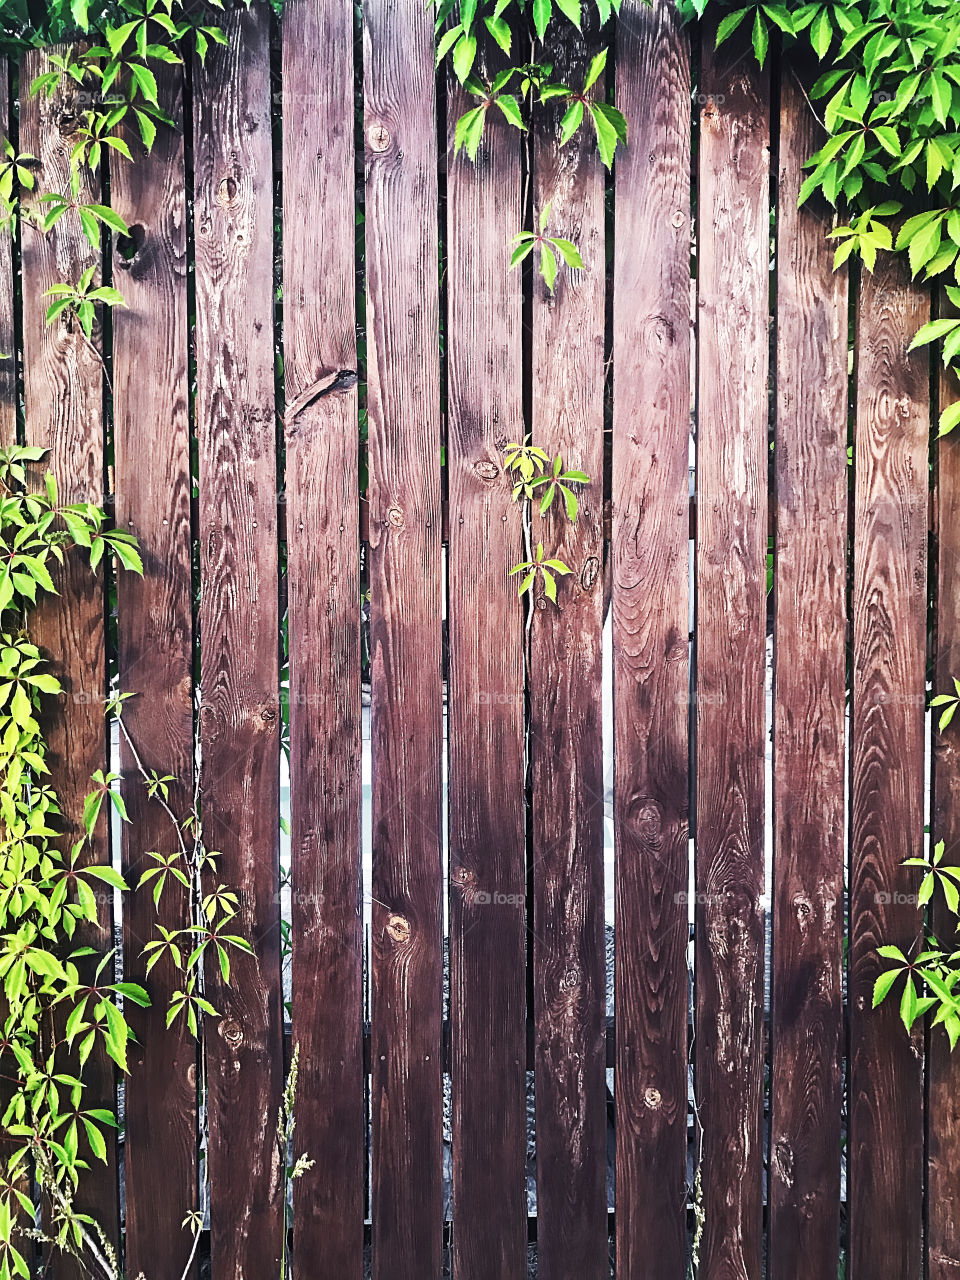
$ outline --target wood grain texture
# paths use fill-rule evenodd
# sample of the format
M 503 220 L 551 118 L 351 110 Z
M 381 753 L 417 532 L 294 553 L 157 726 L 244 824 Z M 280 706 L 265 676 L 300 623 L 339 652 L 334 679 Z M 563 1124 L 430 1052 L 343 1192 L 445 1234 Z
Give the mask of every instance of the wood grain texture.
M 348 0 L 289 0 L 283 16 L 283 123 L 285 428 L 290 647 L 290 752 L 292 839 L 292 1016 L 294 1039 L 300 1050 L 295 1156 L 306 1153 L 317 1165 L 295 1184 L 295 1277 L 340 1280 L 362 1276 L 364 1107 L 363 1102 L 360 865 L 361 707 L 360 701 L 358 421 L 355 324 L 353 7 Z
M 862 278 L 857 317 L 857 407 L 854 452 L 855 477 L 853 627 L 851 858 L 849 984 L 849 1280 L 915 1280 L 921 1273 L 923 1121 L 922 1108 L 922 1029 L 907 1037 L 894 999 L 872 1011 L 873 986 L 881 965 L 875 953 L 879 944 L 896 944 L 908 951 L 920 934 L 921 920 L 910 896 L 913 880 L 901 860 L 921 853 L 923 844 L 924 712 L 927 511 L 928 501 L 929 363 L 927 351 L 906 355 L 912 336 L 929 315 L 929 297 L 910 284 L 905 265 L 893 257 Z
M 179 126 L 159 130 L 153 151 L 113 168 L 111 202 L 131 230 L 128 258 L 114 246 L 113 276 L 127 303 L 112 316 L 116 523 L 139 538 L 145 574 L 118 573 L 118 666 L 120 690 L 136 695 L 124 706 L 124 721 L 145 768 L 173 777 L 169 806 L 182 820 L 191 812 L 194 791 L 189 406 L 185 175 L 182 130 L 182 69 L 164 67 L 158 81 L 164 107 Z M 180 1225 L 197 1200 L 197 1049 L 182 1019 L 167 1031 L 165 1014 L 181 977 L 171 964 L 158 964 L 147 979 L 153 1007 L 127 1010 L 138 1041 L 131 1046 L 131 1074 L 125 1089 L 126 1254 L 128 1271 L 180 1275 L 190 1253 L 191 1237 Z M 121 738 L 123 791 L 131 821 L 123 826 L 123 869 L 128 883 L 135 886 L 150 861 L 147 850 L 169 855 L 178 849 L 177 832 L 159 804 L 149 799 L 126 738 Z M 171 930 L 190 925 L 187 892 L 170 880 L 157 909 L 150 885 L 126 899 L 124 914 L 124 973 L 140 978 L 146 969 L 142 949 L 162 925 Z
M 928 1043 L 926 1106 L 927 1112 L 927 1212 L 926 1243 L 928 1280 L 955 1280 L 960 1271 L 960 1187 L 956 1173 L 960 1166 L 960 1057 L 952 1053 L 943 1030 L 933 1030 Z M 960 675 L 960 439 L 955 432 L 937 441 L 936 531 L 938 536 L 937 629 L 935 692 L 954 692 L 953 678 Z M 955 866 L 960 862 L 960 758 L 957 751 L 956 728 L 949 727 L 944 734 L 937 733 L 935 721 L 933 739 L 933 798 L 932 841 L 944 841 L 944 864 Z M 957 378 L 943 371 L 939 383 L 939 406 L 941 411 L 958 400 Z M 954 924 L 941 904 L 934 908 L 934 929 L 946 946 Z M 955 313 L 942 290 L 937 311 L 941 316 Z
M 686 1273 L 688 754 L 690 331 L 690 43 L 672 0 L 658 0 L 653 8 L 633 0 L 621 9 L 618 28 L 617 101 L 627 120 L 629 147 L 617 161 L 614 298 L 614 394 L 612 556 L 616 884 L 616 1212 L 618 1274 L 636 1280 L 682 1280 Z
M 708 22 L 703 35 L 701 74 L 698 270 L 699 367 L 697 589 L 696 1083 L 701 1124 L 705 1227 L 700 1257 L 703 1280 L 759 1280 L 762 1248 L 763 962 L 764 934 L 764 705 L 767 484 L 769 78 L 733 40 L 714 53 L 714 27 Z
M 13 232 L 0 230 L 0 354 L 0 449 L 16 444 L 18 408 L 16 316 L 16 298 L 14 284 L 14 265 L 15 249 Z M 6 59 L 0 59 L 0 137 L 9 137 L 10 97 L 10 68 Z M 4 1113 L 15 1090 L 16 1063 L 11 1050 L 0 1065 L 0 1109 Z M 15 1143 L 0 1131 L 0 1152 L 7 1157 Z M 0 991 L 0 1021 L 5 1023 L 9 1008 L 5 995 Z M 22 1188 L 26 1194 L 30 1194 L 29 1177 L 24 1177 Z M 22 1210 L 17 1216 L 22 1219 Z
M 539 1269 L 545 1280 L 595 1280 L 609 1273 L 606 1211 L 605 999 L 603 844 L 603 777 L 601 723 L 601 646 L 604 550 L 602 529 L 604 266 L 603 171 L 594 141 L 585 127 L 567 147 L 559 147 L 559 111 L 550 106 L 538 112 L 533 143 L 533 198 L 535 219 L 551 200 L 548 234 L 571 239 L 581 250 L 585 271 L 561 268 L 552 297 L 538 273 L 533 276 L 532 329 L 532 434 L 535 442 L 594 480 L 583 492 L 577 524 L 569 524 L 558 501 L 542 521 L 535 513 L 533 537 L 573 571 L 559 581 L 557 605 L 546 600 L 538 581 L 531 638 L 530 727 L 533 780 L 533 943 L 538 1244 Z M 572 51 L 554 66 L 558 78 L 577 84 L 587 61 Z
M 834 245 L 825 237 L 831 223 L 825 206 L 796 207 L 805 161 L 822 142 L 794 70 L 785 64 L 781 81 L 778 202 L 775 652 L 774 725 L 773 1059 L 769 1271 L 772 1280 L 793 1280 L 800 1257 L 808 1280 L 836 1280 L 839 1252 L 843 899 L 847 484 L 847 274 L 832 271 Z
M 202 805 L 206 846 L 221 852 L 219 879 L 242 889 L 239 931 L 255 947 L 255 956 L 233 954 L 229 987 L 223 985 L 213 956 L 208 972 L 219 1019 L 207 1029 L 212 1266 L 215 1280 L 278 1274 L 281 1243 L 280 1160 L 275 1133 L 283 1077 L 278 880 L 279 736 L 278 610 L 272 277 L 273 230 L 268 7 L 258 2 L 249 10 L 233 9 L 223 22 L 229 43 L 210 50 L 205 65 L 194 62 L 195 218 L 198 371 L 196 401 L 199 478 Z
M 0 447 L 5 448 L 16 442 L 18 389 L 17 384 L 17 344 L 15 314 L 16 305 L 14 282 L 14 237 L 10 230 L 0 232 Z M 10 128 L 10 68 L 6 58 L 0 58 L 0 137 L 8 139 Z
M 70 312 L 64 311 L 53 326 L 46 326 L 44 292 L 57 282 L 77 282 L 85 269 L 99 261 L 75 217 L 66 215 L 47 236 L 24 228 L 22 244 L 24 382 L 26 443 L 50 450 L 34 474 L 37 481 L 48 467 L 56 476 L 60 502 L 104 502 L 104 479 L 102 366 Z M 106 691 L 103 572 L 95 576 L 82 556 L 74 552 L 53 576 L 60 595 L 40 604 L 30 628 L 50 659 L 64 690 L 44 724 L 54 785 L 60 796 L 66 851 L 82 833 L 81 814 L 93 771 L 108 768 L 104 699 Z M 44 191 L 70 193 L 70 156 L 79 119 L 75 90 L 63 90 L 49 98 L 24 95 L 21 106 L 20 149 L 38 157 L 36 188 L 30 202 Z M 116 1141 L 107 1130 L 107 1164 L 91 1159 L 91 1170 L 84 1176 L 76 1204 L 95 1218 L 115 1245 L 120 1237 Z M 86 1070 L 86 1105 L 115 1109 L 115 1078 L 112 1062 L 100 1051 Z M 99 927 L 78 941 L 105 953 L 112 945 L 112 894 L 104 894 L 99 909 Z M 110 860 L 108 821 L 104 810 L 82 856 L 88 862 L 102 863 Z M 25 85 L 50 68 L 49 55 L 62 49 L 26 53 L 19 73 Z M 70 1260 L 53 1253 L 48 1273 L 59 1278 L 80 1274 Z M 80 200 L 99 201 L 100 180 L 83 175 Z M 92 341 L 100 343 L 99 322 Z
M 370 603 L 373 868 L 371 1098 L 373 1126 L 372 1212 L 373 1274 L 379 1280 L 415 1280 L 440 1274 L 442 1222 L 441 1185 L 441 757 L 442 753 L 440 465 L 437 170 L 433 18 L 420 0 L 369 0 L 364 9 L 367 319 L 370 492 Z
M 453 154 L 454 122 L 472 103 L 451 75 L 448 85 L 447 113 L 449 142 L 447 190 L 448 260 L 448 464 L 450 478 L 449 613 L 450 649 L 449 735 L 450 747 L 450 918 L 453 1134 L 454 1271 L 463 1280 L 517 1280 L 526 1275 L 527 1215 L 525 1181 L 526 949 L 523 772 L 524 720 L 521 606 L 508 571 L 523 558 L 520 516 L 503 463 L 505 445 L 523 439 L 521 273 L 504 273 L 504 247 L 521 224 L 519 134 L 505 121 L 489 119 L 476 162 Z

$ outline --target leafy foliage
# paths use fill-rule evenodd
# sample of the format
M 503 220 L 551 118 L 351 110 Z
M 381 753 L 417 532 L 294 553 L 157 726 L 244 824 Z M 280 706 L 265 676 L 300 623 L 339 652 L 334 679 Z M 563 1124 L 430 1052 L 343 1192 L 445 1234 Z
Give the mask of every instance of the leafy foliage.
M 566 516 L 574 524 L 577 518 L 580 503 L 571 485 L 590 484 L 590 477 L 578 470 L 565 471 L 561 455 L 557 454 L 552 464 L 546 451 L 532 443 L 529 434 L 522 443 L 511 442 L 506 449 L 505 470 L 513 480 L 512 499 L 523 504 L 523 527 L 528 556 L 509 571 L 509 576 L 518 576 L 518 595 L 528 593 L 533 597 L 538 581 L 542 582 L 544 594 L 553 604 L 557 602 L 556 575 L 565 576 L 572 571 L 562 560 L 545 555 L 542 541 L 537 544 L 536 551 L 532 550 L 531 513 L 532 505 L 537 502 L 541 518 L 547 514 L 558 495 L 562 498 Z
M 618 145 L 626 144 L 626 122 L 621 112 L 605 99 L 600 80 L 607 63 L 607 48 L 601 49 L 591 60 L 579 87 L 572 86 L 554 76 L 555 60 L 544 55 L 553 37 L 566 41 L 572 27 L 581 32 L 585 20 L 580 0 L 509 0 L 436 0 L 437 64 L 449 59 L 455 77 L 476 102 L 456 120 L 454 132 L 455 154 L 462 150 L 475 162 L 493 106 L 497 108 L 495 115 L 529 136 L 529 124 L 536 108 L 552 102 L 566 106 L 560 122 L 559 144 L 567 145 L 589 120 L 603 164 L 611 169 Z M 550 204 L 540 214 L 539 234 L 525 229 L 514 238 L 511 267 L 516 266 L 536 248 L 540 250 L 540 272 L 552 294 L 560 258 L 567 266 L 583 268 L 579 250 L 568 240 L 543 235 Z M 601 28 L 619 9 L 619 0 L 595 0 Z M 531 55 L 526 62 L 510 62 L 521 47 Z
M 553 294 L 558 268 L 558 254 L 568 267 L 582 269 L 584 265 L 578 248 L 568 239 L 546 236 L 546 230 L 552 201 L 547 203 L 541 213 L 538 232 L 522 231 L 514 239 L 514 248 L 509 262 L 512 270 L 536 249 L 540 251 L 540 273 L 550 293 Z
M 809 91 L 827 133 L 825 144 L 807 161 L 809 173 L 801 189 L 801 204 L 819 192 L 846 221 L 831 233 L 839 242 L 836 265 L 859 253 L 867 270 L 874 269 L 879 252 L 906 252 L 913 278 L 933 282 L 949 275 L 960 286 L 960 32 L 953 0 L 813 0 L 804 4 L 793 1 L 783 4 L 757 3 L 729 10 L 718 23 L 717 44 L 749 32 L 754 54 L 761 65 L 767 58 L 772 33 L 780 33 L 787 51 L 800 42 L 825 65 Z M 702 16 L 710 0 L 677 0 L 687 17 Z M 943 348 L 944 364 L 960 371 L 960 341 Z M 941 435 L 960 423 L 960 410 L 954 408 L 940 416 Z M 944 334 L 925 326 L 918 341 L 934 341 Z
M 888 945 L 878 948 L 878 955 L 889 963 L 876 979 L 873 998 L 874 1008 L 883 1003 L 900 982 L 900 1016 L 908 1032 L 918 1017 L 933 1010 L 932 1026 L 943 1026 L 953 1050 L 960 1038 L 960 990 L 955 994 L 960 974 L 960 949 L 941 944 L 935 935 L 929 934 L 925 947 L 911 960 L 899 947 Z M 913 858 L 905 860 L 904 865 L 922 868 L 923 873 L 916 901 L 921 911 L 936 897 L 949 917 L 960 924 L 960 866 L 944 864 L 944 841 L 938 841 L 931 859 Z
M 70 555 L 85 554 L 94 570 L 107 552 L 136 572 L 142 571 L 134 537 L 106 527 L 103 512 L 90 504 L 60 505 L 54 476 L 47 472 L 41 492 L 26 491 L 26 468 L 41 461 L 43 450 L 18 446 L 0 452 L 0 748 L 0 973 L 5 1004 L 0 1068 L 14 1087 L 1 1122 L 11 1147 L 0 1192 L 0 1278 L 28 1274 L 15 1226 L 18 1213 L 34 1214 L 28 1192 L 31 1168 L 50 1209 L 51 1239 L 62 1247 L 77 1252 L 97 1233 L 91 1219 L 74 1211 L 71 1203 L 81 1172 L 92 1159 L 106 1159 L 105 1130 L 117 1125 L 112 1112 L 85 1104 L 84 1074 L 96 1044 L 125 1072 L 130 1031 L 123 1010 L 124 1002 L 149 1003 L 141 985 L 114 980 L 112 948 L 98 953 L 88 944 L 98 928 L 98 899 L 127 887 L 113 866 L 90 863 L 88 850 L 106 798 L 126 817 L 114 775 L 98 773 L 84 805 L 81 837 L 64 849 L 58 797 L 51 783 L 40 713 L 45 699 L 60 693 L 62 686 L 25 630 L 27 616 L 41 594 L 57 594 L 50 568 Z

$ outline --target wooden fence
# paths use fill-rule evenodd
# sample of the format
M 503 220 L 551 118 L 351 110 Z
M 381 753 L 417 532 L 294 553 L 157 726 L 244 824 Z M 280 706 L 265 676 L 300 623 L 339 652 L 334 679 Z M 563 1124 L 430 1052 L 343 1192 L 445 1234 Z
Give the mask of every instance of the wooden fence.
M 294 1275 L 300 1280 L 429 1280 L 519 1280 L 533 1264 L 545 1280 L 682 1280 L 695 1240 L 701 1280 L 952 1280 L 960 1268 L 960 1079 L 942 1039 L 906 1036 L 892 1004 L 870 1009 L 880 941 L 911 945 L 922 927 L 902 859 L 923 849 L 925 820 L 950 851 L 960 839 L 960 762 L 949 735 L 937 745 L 927 818 L 925 678 L 928 656 L 946 687 L 960 640 L 960 443 L 930 445 L 931 361 L 905 349 L 932 303 L 891 256 L 861 280 L 833 272 L 827 210 L 795 206 L 818 126 L 795 75 L 680 28 L 670 0 L 625 0 L 609 70 L 630 136 L 609 180 L 589 136 L 560 151 L 557 112 L 539 114 L 527 163 L 522 135 L 492 116 L 475 166 L 450 145 L 464 91 L 435 78 L 433 17 L 421 0 L 369 0 L 357 30 L 352 0 L 286 0 L 282 24 L 260 5 L 227 13 L 228 46 L 164 75 L 164 98 L 182 130 L 162 132 L 150 157 L 88 179 L 132 227 L 103 263 L 127 301 L 101 333 L 113 386 L 68 320 L 45 325 L 43 291 L 95 261 L 70 218 L 45 238 L 25 230 L 0 260 L 0 349 L 0 433 L 46 446 L 65 500 L 113 500 L 116 523 L 141 539 L 146 576 L 119 575 L 115 633 L 102 589 L 77 569 L 39 621 L 41 641 L 61 657 L 67 691 L 55 732 L 56 778 L 69 813 L 111 751 L 99 705 L 115 666 L 133 739 L 148 766 L 177 775 L 171 805 L 186 813 L 194 792 L 196 710 L 204 836 L 242 896 L 242 925 L 257 954 L 236 959 L 231 987 L 208 975 L 221 1016 L 208 1030 L 205 1092 L 190 1037 L 164 1028 L 168 992 L 156 969 L 124 1093 L 124 1136 L 85 1179 L 82 1201 L 126 1247 L 127 1275 L 178 1280 L 191 1246 L 181 1223 L 209 1177 L 209 1255 L 213 1280 L 276 1278 L 284 1225 L 276 1119 L 285 1072 L 278 815 L 283 726 L 289 709 L 292 986 L 286 998 L 301 1065 L 295 1149 L 316 1161 L 294 1192 Z M 551 514 L 534 526 L 573 569 L 554 604 L 536 600 L 524 667 L 525 619 L 507 571 L 522 555 L 521 521 L 504 474 L 504 445 L 525 433 L 592 477 L 574 527 Z M 65 188 L 77 104 L 24 92 L 47 58 L 34 51 L 19 71 L 19 146 L 41 158 L 40 190 Z M 505 269 L 526 196 L 584 253 L 585 271 L 562 270 L 552 297 L 537 274 Z M 616 1006 L 609 1016 L 604 911 L 604 624 L 612 615 Z M 132 876 L 170 837 L 124 754 L 123 863 Z M 124 968 L 139 976 L 155 910 L 147 891 L 123 907 Z M 370 704 L 372 884 L 361 896 L 363 715 Z M 165 896 L 159 922 L 183 924 L 184 902 Z M 104 1061 L 96 1087 L 110 1100 L 118 1083 Z M 287 608 L 290 670 L 280 678 Z M 772 644 L 772 717 L 764 694 Z M 526 1176 L 535 1132 L 535 1196 Z M 772 791 L 764 778 L 772 724 Z

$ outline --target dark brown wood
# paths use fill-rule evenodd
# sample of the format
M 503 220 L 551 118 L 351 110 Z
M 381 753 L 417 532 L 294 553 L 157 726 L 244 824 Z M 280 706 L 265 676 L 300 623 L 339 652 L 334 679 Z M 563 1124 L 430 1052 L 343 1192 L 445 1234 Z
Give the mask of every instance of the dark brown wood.
M 0 449 L 16 444 L 18 399 L 17 374 L 16 301 L 14 282 L 14 237 L 11 229 L 0 233 Z M 0 59 L 0 137 L 9 138 L 10 67 L 6 59 Z M 0 1108 L 4 1113 L 15 1090 L 16 1065 L 12 1051 L 8 1050 L 0 1068 Z M 0 1021 L 5 1021 L 10 1009 L 5 996 L 0 992 Z M 1 1151 L 8 1155 L 14 1143 L 3 1134 Z M 22 1191 L 30 1195 L 29 1175 L 22 1178 Z M 23 1214 L 14 1207 L 14 1211 L 22 1221 Z
M 450 922 L 453 1128 L 454 1270 L 462 1280 L 517 1280 L 526 1275 L 525 1099 L 526 941 L 525 901 L 523 632 L 521 607 L 508 572 L 523 556 L 520 518 L 503 465 L 505 444 L 523 439 L 521 273 L 504 273 L 504 247 L 521 223 L 519 133 L 504 120 L 488 120 L 477 162 L 453 154 L 454 121 L 473 104 L 452 75 L 448 84 L 448 325 L 448 463 L 451 512 L 449 563 Z
M 98 261 L 75 215 L 64 216 L 47 236 L 25 227 L 22 236 L 24 385 L 26 443 L 50 450 L 35 472 L 37 480 L 47 468 L 55 474 L 61 503 L 89 502 L 103 504 L 103 389 L 99 324 L 89 345 L 72 313 L 65 310 L 52 326 L 47 327 L 45 291 L 57 282 L 76 283 L 85 269 Z M 54 786 L 59 794 L 66 851 L 82 834 L 82 807 L 94 770 L 109 768 L 103 698 L 106 693 L 103 571 L 94 576 L 82 554 L 72 553 L 53 577 L 60 594 L 41 603 L 30 628 L 49 657 L 64 689 L 45 723 Z M 38 157 L 37 186 L 28 202 L 31 206 L 41 192 L 70 193 L 70 158 L 78 113 L 74 89 L 61 89 L 50 98 L 21 95 L 20 148 Z M 116 1141 L 107 1130 L 107 1163 L 91 1158 L 91 1170 L 83 1177 L 75 1205 L 96 1219 L 114 1246 L 120 1237 Z M 115 1076 L 112 1062 L 99 1049 L 85 1071 L 85 1105 L 115 1109 Z M 112 947 L 112 894 L 103 894 L 99 907 L 99 926 L 77 940 L 103 953 Z M 81 858 L 92 863 L 110 862 L 108 820 L 105 808 Z M 19 73 L 24 86 L 50 67 L 51 50 L 26 53 Z M 80 1275 L 70 1259 L 52 1252 L 49 1273 L 64 1277 Z M 80 200 L 99 200 L 99 177 L 82 171 Z
M 14 261 L 14 239 L 11 230 L 0 232 L 0 447 L 5 448 L 16 442 L 17 416 L 17 346 L 15 316 Z M 9 135 L 10 95 L 10 69 L 6 58 L 0 58 L 0 138 L 7 139 Z
M 785 63 L 781 82 L 777 243 L 776 601 L 774 715 L 773 1057 L 769 1271 L 772 1280 L 794 1280 L 800 1258 L 808 1280 L 836 1280 L 839 1252 L 844 808 L 847 468 L 847 269 L 834 273 L 827 206 L 796 207 L 805 161 L 822 142 L 795 71 Z
M 767 415 L 769 216 L 769 77 L 735 41 L 714 52 L 715 24 L 706 23 L 702 44 L 699 179 L 698 291 L 699 359 L 697 598 L 696 1088 L 701 1129 L 704 1232 L 700 1255 L 702 1280 L 759 1280 L 762 1240 L 763 951 L 764 947 L 764 693 L 767 516 Z
M 928 295 L 910 285 L 905 263 L 882 257 L 873 275 L 863 272 L 857 317 L 857 408 L 854 452 L 855 472 L 853 632 L 851 857 L 849 991 L 849 1280 L 916 1280 L 922 1272 L 921 1244 L 923 1172 L 922 1029 L 907 1037 L 894 998 L 872 1010 L 873 984 L 881 967 L 875 948 L 890 943 L 909 950 L 919 936 L 922 920 L 911 900 L 912 872 L 899 864 L 923 851 L 923 817 L 929 359 L 926 351 L 906 355 L 912 336 L 929 315 Z
M 672 0 L 658 0 L 653 7 L 632 0 L 622 8 L 618 30 L 617 101 L 627 120 L 629 147 L 617 162 L 613 341 L 614 397 L 612 558 L 616 885 L 616 1015 L 618 1028 L 616 1079 L 616 1217 L 618 1274 L 636 1279 L 683 1280 L 686 1273 L 686 1236 L 689 628 L 690 248 L 690 42 Z
M 441 1183 L 441 756 L 442 750 L 440 465 L 437 171 L 433 19 L 421 0 L 397 0 L 390 5 L 369 2 L 364 9 L 367 327 L 370 497 L 370 608 L 373 874 L 372 878 L 372 1206 L 373 1272 L 377 1280 L 416 1280 L 441 1273 Z
M 179 128 L 160 130 L 149 156 L 131 139 L 135 162 L 115 165 L 111 185 L 111 203 L 130 228 L 129 243 L 113 250 L 113 275 L 127 305 L 113 315 L 113 355 L 116 522 L 139 539 L 145 575 L 118 574 L 118 666 L 120 690 L 135 695 L 124 707 L 123 720 L 134 746 L 121 736 L 123 791 L 131 821 L 123 826 L 123 869 L 131 887 L 152 862 L 146 851 L 172 854 L 180 848 L 176 828 L 158 803 L 149 799 L 133 751 L 148 770 L 174 777 L 169 796 L 170 809 L 182 821 L 192 810 L 194 789 L 187 276 L 181 68 L 163 68 L 158 80 L 165 107 Z M 137 1037 L 130 1054 L 131 1074 L 125 1089 L 126 1260 L 130 1273 L 182 1274 L 193 1240 L 181 1224 L 197 1201 L 197 1048 L 182 1019 L 166 1030 L 167 1008 L 182 976 L 170 963 L 156 965 L 146 981 L 153 1005 L 147 1011 L 128 1006 L 127 1015 Z M 126 900 L 124 912 L 124 973 L 133 979 L 145 974 L 144 945 L 158 936 L 157 925 L 176 930 L 191 923 L 187 892 L 171 878 L 157 908 L 149 884 Z
M 233 953 L 229 988 L 221 982 L 214 956 L 208 968 L 213 1002 L 222 1016 L 207 1027 L 211 1249 L 216 1280 L 278 1274 L 281 1244 L 280 1155 L 275 1135 L 282 1083 L 278 876 L 279 700 L 273 322 L 273 230 L 268 6 L 258 2 L 251 9 L 235 8 L 223 20 L 228 44 L 211 48 L 204 65 L 194 60 L 194 97 L 197 391 L 196 395 L 199 477 L 202 811 L 206 846 L 220 852 L 219 879 L 242 889 L 238 929 L 255 947 L 255 957 Z
M 289 0 L 283 15 L 283 122 L 285 429 L 290 655 L 290 737 L 292 888 L 292 1026 L 300 1052 L 294 1152 L 317 1162 L 294 1186 L 295 1277 L 340 1280 L 362 1276 L 364 1111 L 363 1107 L 360 877 L 361 706 L 360 701 L 358 421 L 355 322 L 355 255 L 353 6 L 348 0 Z
M 538 273 L 532 281 L 532 433 L 534 442 L 593 479 L 583 492 L 577 524 L 567 522 L 559 499 L 544 519 L 534 515 L 533 546 L 542 539 L 547 555 L 561 559 L 573 572 L 559 580 L 557 604 L 547 601 L 538 580 L 531 633 L 530 726 L 533 779 L 533 981 L 536 1030 L 535 1094 L 537 1161 L 538 1263 L 543 1280 L 596 1280 L 609 1274 L 606 1202 L 606 1119 L 604 1066 L 605 987 L 601 704 L 603 391 L 604 259 L 603 169 L 594 142 L 586 128 L 566 148 L 559 148 L 559 111 L 551 107 L 538 113 L 533 144 L 533 202 L 535 219 L 551 201 L 547 234 L 571 239 L 579 246 L 586 270 L 561 267 L 552 297 Z M 584 75 L 583 53 L 556 65 L 557 76 L 575 83 Z
M 928 1280 L 955 1280 L 960 1271 L 960 1187 L 956 1176 L 960 1163 L 960 1056 L 950 1052 L 949 1042 L 941 1028 L 930 1033 L 927 1066 L 927 1219 L 926 1240 Z M 954 433 L 941 438 L 937 445 L 937 519 L 938 541 L 936 692 L 954 693 L 953 677 L 960 676 L 960 457 L 960 438 Z M 948 727 L 944 734 L 937 733 L 935 722 L 933 741 L 933 802 L 932 841 L 944 840 L 944 865 L 957 865 L 960 860 L 960 764 L 955 727 Z M 956 376 L 943 372 L 939 382 L 939 406 L 941 411 L 958 400 Z M 944 945 L 951 945 L 953 922 L 941 906 L 934 916 L 934 925 Z M 939 315 L 955 313 L 941 291 Z

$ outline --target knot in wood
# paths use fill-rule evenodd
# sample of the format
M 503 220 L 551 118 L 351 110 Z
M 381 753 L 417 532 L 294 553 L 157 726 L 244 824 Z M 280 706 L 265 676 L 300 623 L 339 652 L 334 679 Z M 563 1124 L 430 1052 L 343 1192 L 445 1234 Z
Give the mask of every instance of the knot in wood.
M 650 1109 L 658 1109 L 662 1101 L 662 1096 L 659 1090 L 654 1087 L 648 1087 L 644 1093 L 644 1101 L 646 1106 Z
M 684 225 L 685 219 L 685 215 L 681 210 L 677 210 L 672 217 L 671 222 L 674 228 L 679 229 Z
M 389 131 L 382 122 L 377 122 L 368 129 L 367 137 L 371 149 L 376 152 L 382 152 L 386 151 L 390 144 L 391 138 Z
M 574 966 L 567 970 L 562 977 L 561 984 L 562 989 L 569 990 L 576 988 L 579 984 L 580 980 L 580 972 L 578 968 Z
M 65 139 L 69 138 L 75 134 L 80 125 L 80 119 L 73 111 L 62 111 L 57 119 L 57 127 L 61 137 Z
M 390 937 L 397 943 L 404 943 L 409 940 L 411 932 L 410 924 L 404 917 L 395 914 L 390 916 L 387 923 L 386 930 Z
M 230 176 L 224 176 L 218 185 L 216 199 L 218 204 L 222 207 L 226 207 L 232 204 L 236 198 L 237 190 L 237 184 L 234 178 Z
M 600 564 L 598 558 L 594 556 L 589 556 L 586 561 L 581 572 L 581 585 L 584 590 L 589 590 L 595 583 L 599 575 Z
M 662 841 L 663 833 L 663 812 L 662 807 L 653 797 L 645 796 L 639 798 L 631 807 L 631 824 L 640 838 L 646 845 L 657 844 Z
M 490 460 L 477 462 L 475 468 L 476 473 L 482 480 L 489 481 L 496 479 L 499 474 L 499 467 Z
M 221 1022 L 218 1027 L 219 1033 L 227 1045 L 232 1049 L 236 1049 L 243 1043 L 243 1036 L 242 1029 L 238 1021 L 234 1019 L 228 1019 Z
M 404 520 L 403 513 L 400 508 L 395 506 L 388 509 L 385 523 L 396 529 L 402 528 L 404 524 Z

